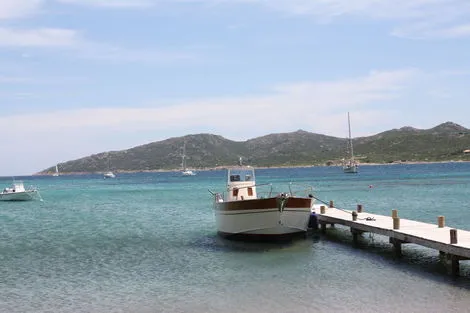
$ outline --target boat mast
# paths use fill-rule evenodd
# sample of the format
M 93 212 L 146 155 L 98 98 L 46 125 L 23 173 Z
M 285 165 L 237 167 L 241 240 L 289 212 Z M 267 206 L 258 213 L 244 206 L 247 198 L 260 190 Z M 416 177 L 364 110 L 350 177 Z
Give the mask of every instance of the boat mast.
M 350 157 L 352 161 L 354 159 L 353 152 L 353 146 L 351 134 L 350 119 L 350 115 L 348 111 L 348 123 L 349 137 L 349 141 L 350 155 L 351 153 Z
M 182 160 L 181 167 L 182 165 L 182 170 L 185 171 L 186 169 L 185 154 L 186 149 L 185 148 L 186 142 L 184 141 L 183 147 Z

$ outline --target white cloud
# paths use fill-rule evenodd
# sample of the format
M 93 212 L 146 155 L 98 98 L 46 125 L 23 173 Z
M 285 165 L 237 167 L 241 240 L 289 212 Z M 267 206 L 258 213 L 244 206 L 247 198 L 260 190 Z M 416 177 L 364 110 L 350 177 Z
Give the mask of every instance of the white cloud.
M 159 4 L 194 3 L 216 5 L 257 5 L 289 14 L 309 16 L 320 22 L 332 22 L 341 18 L 367 18 L 373 20 L 385 20 L 395 24 L 391 30 L 391 34 L 395 36 L 414 38 L 439 38 L 448 37 L 453 38 L 470 36 L 468 21 L 470 17 L 470 1 L 465 0 L 335 0 L 253 0 L 54 0 L 60 3 L 70 5 L 80 5 L 107 8 L 148 8 Z M 0 0 L 0 19 L 9 19 L 25 17 L 45 8 L 45 0 Z
M 109 62 L 139 62 L 155 64 L 167 64 L 173 61 L 188 61 L 196 59 L 195 55 L 191 53 L 166 51 L 155 49 L 150 49 L 142 50 L 125 48 L 110 44 L 92 42 L 83 38 L 79 32 L 71 29 L 50 28 L 28 29 L 20 29 L 0 28 L 0 47 L 11 47 L 15 48 L 20 47 L 52 48 L 67 49 L 69 53 L 82 58 L 98 60 Z
M 62 3 L 70 4 L 85 5 L 97 7 L 120 8 L 131 8 L 133 7 L 138 8 L 147 7 L 151 6 L 154 1 L 146 0 L 55 0 Z
M 311 129 L 310 123 L 315 119 L 317 125 L 322 125 L 322 132 L 336 134 L 328 120 L 328 116 L 338 111 L 344 112 L 348 109 L 359 108 L 364 105 L 391 99 L 400 96 L 400 90 L 420 72 L 412 69 L 394 71 L 375 71 L 364 77 L 330 82 L 306 82 L 275 87 L 270 94 L 259 96 L 252 96 L 233 98 L 221 98 L 184 101 L 174 105 L 152 108 L 100 108 L 69 110 L 12 116 L 0 116 L 0 131 L 31 132 L 54 132 L 60 129 L 113 128 L 122 130 L 149 129 L 177 129 L 182 125 L 196 129 L 206 128 L 217 129 L 223 134 L 231 133 L 236 134 L 241 129 L 246 129 L 252 133 L 293 129 L 304 127 Z
M 21 47 L 72 47 L 77 45 L 80 40 L 76 31 L 68 29 L 50 28 L 28 29 L 18 29 L 0 28 L 0 46 Z
M 5 19 L 9 19 L 20 18 L 28 16 L 36 12 L 44 1 L 42 0 L 0 0 L 0 20 Z
M 355 18 L 368 18 L 372 20 L 385 20 L 395 23 L 391 32 L 392 35 L 404 37 L 419 38 L 448 37 L 461 37 L 470 35 L 467 26 L 467 22 L 470 18 L 470 1 L 466 0 L 320 0 L 316 1 L 302 0 L 202 0 L 195 0 L 191 2 L 207 2 L 215 4 L 247 4 L 263 6 L 289 14 L 311 16 L 320 22 L 331 22 L 344 17 Z
M 23 47 L 48 48 L 58 48 L 62 49 L 67 48 L 69 53 L 82 58 L 100 60 L 108 62 L 141 62 L 157 64 L 167 63 L 173 61 L 192 60 L 196 58 L 192 53 L 168 51 L 157 49 L 148 48 L 144 50 L 135 49 L 131 49 L 117 45 L 100 42 L 95 42 L 82 36 L 79 31 L 73 29 L 57 28 L 51 28 L 45 27 L 41 28 L 1 27 L 0 23 L 0 47 L 10 47 L 14 48 Z M 11 19 L 24 17 L 36 13 L 45 8 L 45 0 L 0 0 L 0 19 Z M 90 6 L 119 8 L 132 7 L 145 7 L 155 2 L 142 0 L 56 0 L 55 1 L 71 4 L 92 5 Z M 27 53 L 21 54 L 26 58 L 31 55 Z
M 54 2 L 70 5 L 84 5 L 96 7 L 111 8 L 145 8 L 157 3 L 159 1 L 145 0 L 47 0 L 0 0 L 0 20 L 23 18 L 36 14 L 45 8 L 47 2 L 51 3 Z

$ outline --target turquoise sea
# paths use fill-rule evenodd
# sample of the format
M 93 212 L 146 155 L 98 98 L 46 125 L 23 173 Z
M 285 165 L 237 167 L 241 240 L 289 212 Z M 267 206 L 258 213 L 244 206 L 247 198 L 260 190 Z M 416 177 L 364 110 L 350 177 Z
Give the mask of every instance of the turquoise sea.
M 64 312 L 195 312 L 268 312 L 272 313 L 305 312 L 468 312 L 470 307 L 470 261 L 461 262 L 461 277 L 454 278 L 447 275 L 437 251 L 413 245 L 404 245 L 402 258 L 396 258 L 387 237 L 365 234 L 358 247 L 353 247 L 350 230 L 338 226 L 325 236 L 318 234 L 290 242 L 278 243 L 248 243 L 228 241 L 217 237 L 209 190 L 223 191 L 225 183 L 225 171 L 205 171 L 191 177 L 182 177 L 175 173 L 152 173 L 118 174 L 116 179 L 106 180 L 100 175 L 45 177 L 14 177 L 39 188 L 44 201 L 18 203 L 0 202 L 0 312 Z M 314 186 L 316 197 L 326 201 L 333 200 L 338 208 L 353 209 L 360 202 L 368 212 L 389 215 L 392 209 L 398 209 L 400 217 L 435 223 L 438 215 L 446 215 L 446 225 L 470 230 L 470 163 L 362 166 L 358 175 L 345 174 L 337 167 L 258 169 L 257 183 L 273 182 L 277 189 L 283 189 L 291 181 Z M 8 186 L 12 178 L 0 178 L 0 188 Z

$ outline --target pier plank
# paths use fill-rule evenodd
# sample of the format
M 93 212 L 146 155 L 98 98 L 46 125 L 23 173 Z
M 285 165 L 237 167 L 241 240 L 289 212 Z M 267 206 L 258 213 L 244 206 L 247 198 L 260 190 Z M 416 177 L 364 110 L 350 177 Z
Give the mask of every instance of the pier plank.
M 427 223 L 406 219 L 400 218 L 400 225 L 399 229 L 393 229 L 393 217 L 369 213 L 365 211 L 357 213 L 357 220 L 353 221 L 352 214 L 353 210 L 345 210 L 332 207 L 326 207 L 324 213 L 320 213 L 320 205 L 314 205 L 314 211 L 320 224 L 339 224 L 347 226 L 357 230 L 379 234 L 408 243 L 412 243 L 438 250 L 442 252 L 457 256 L 463 259 L 470 259 L 470 231 L 457 229 L 457 244 L 450 244 L 450 230 L 454 228 L 448 226 L 438 227 L 436 217 L 436 224 Z M 369 216 L 373 220 L 366 220 Z

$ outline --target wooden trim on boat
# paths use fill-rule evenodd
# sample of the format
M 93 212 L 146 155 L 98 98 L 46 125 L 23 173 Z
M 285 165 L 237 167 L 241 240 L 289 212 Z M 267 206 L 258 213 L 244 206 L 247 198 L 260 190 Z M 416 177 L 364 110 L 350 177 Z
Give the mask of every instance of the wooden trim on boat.
M 280 211 L 276 208 L 270 208 L 272 209 L 252 210 L 233 211 L 219 210 L 218 209 L 217 214 L 224 215 L 236 215 L 257 214 L 265 214 L 271 212 L 276 212 Z M 301 213 L 310 212 L 310 209 L 306 208 L 302 209 L 284 209 L 283 213 L 284 212 L 299 212 Z
M 254 210 L 272 209 L 278 207 L 278 202 L 277 198 L 267 198 L 265 199 L 254 199 L 234 201 L 220 202 L 216 202 L 216 209 L 222 211 L 231 211 Z M 284 208 L 310 208 L 312 203 L 313 199 L 309 198 L 288 197 Z

